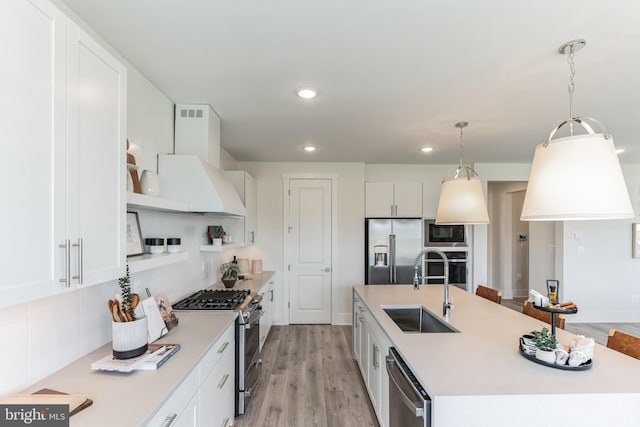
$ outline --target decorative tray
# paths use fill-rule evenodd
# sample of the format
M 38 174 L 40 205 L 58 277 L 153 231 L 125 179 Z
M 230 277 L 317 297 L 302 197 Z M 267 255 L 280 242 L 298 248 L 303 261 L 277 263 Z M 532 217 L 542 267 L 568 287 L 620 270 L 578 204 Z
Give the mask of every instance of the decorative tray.
M 591 358 L 584 363 L 576 367 L 574 367 L 567 365 L 562 365 L 554 363 L 549 363 L 536 358 L 535 355 L 530 355 L 524 352 L 521 345 L 519 345 L 519 350 L 521 355 L 527 359 L 535 363 L 543 365 L 549 367 L 563 370 L 576 371 L 582 371 L 587 370 L 591 368 L 593 364 Z
M 532 304 L 533 307 L 538 310 L 552 313 L 565 314 L 574 314 L 578 312 L 577 308 L 570 309 L 554 308 L 541 306 L 534 304 Z

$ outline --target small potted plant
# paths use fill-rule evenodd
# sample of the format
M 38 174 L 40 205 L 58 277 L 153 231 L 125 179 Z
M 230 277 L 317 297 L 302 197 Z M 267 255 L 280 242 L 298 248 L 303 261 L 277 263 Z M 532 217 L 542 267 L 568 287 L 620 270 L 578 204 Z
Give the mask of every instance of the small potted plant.
M 222 274 L 221 280 L 224 284 L 226 288 L 232 288 L 237 280 L 238 275 L 239 271 L 239 268 L 237 264 L 232 262 L 227 262 L 229 263 L 224 263 L 220 266 L 219 270 Z
M 547 327 L 543 327 L 540 331 L 532 331 L 531 333 L 534 337 L 536 349 L 535 357 L 538 359 L 551 364 L 555 363 L 556 358 L 555 353 L 557 345 L 557 341 L 555 336 L 551 334 Z

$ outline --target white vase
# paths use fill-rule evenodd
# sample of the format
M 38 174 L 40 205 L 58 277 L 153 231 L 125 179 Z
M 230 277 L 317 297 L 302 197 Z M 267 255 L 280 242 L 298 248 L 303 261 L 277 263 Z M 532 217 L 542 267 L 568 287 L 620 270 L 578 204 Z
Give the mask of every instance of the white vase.
M 142 194 L 158 197 L 160 194 L 160 188 L 158 176 L 155 172 L 148 170 L 143 170 L 140 181 L 141 190 Z
M 537 350 L 536 348 L 535 358 L 550 364 L 554 364 L 556 360 L 556 356 L 555 351 L 548 351 L 542 350 L 538 348 Z

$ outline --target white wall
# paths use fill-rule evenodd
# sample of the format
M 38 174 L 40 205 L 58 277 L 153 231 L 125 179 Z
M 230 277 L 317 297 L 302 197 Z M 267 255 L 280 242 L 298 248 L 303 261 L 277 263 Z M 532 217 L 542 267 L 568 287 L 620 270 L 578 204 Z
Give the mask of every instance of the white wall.
M 517 275 L 523 276 L 525 266 L 522 257 L 526 255 L 513 235 L 520 224 L 518 212 L 514 212 L 514 195 L 526 188 L 526 182 L 492 181 L 488 183 L 487 199 L 489 215 L 491 223 L 487 226 L 476 226 L 477 230 L 487 228 L 487 248 L 478 249 L 481 254 L 486 254 L 487 262 L 487 281 L 483 283 L 491 288 L 502 290 L 504 299 L 511 299 L 514 295 L 514 285 L 518 285 Z M 475 267 L 482 268 L 482 264 Z M 522 203 L 520 198 L 515 197 Z
M 274 297 L 276 302 L 275 319 L 276 324 L 288 324 L 288 281 L 284 274 L 284 219 L 283 173 L 303 173 L 332 174 L 337 176 L 337 193 L 338 239 L 336 259 L 338 264 L 334 266 L 332 280 L 332 323 L 337 324 L 349 323 L 351 318 L 351 287 L 356 284 L 362 284 L 364 279 L 364 163 L 304 163 L 238 162 L 239 169 L 248 171 L 257 180 L 258 208 L 257 235 L 257 245 L 263 254 L 264 269 L 277 271 L 277 280 L 275 284 Z
M 488 198 L 488 182 L 515 181 L 528 181 L 530 166 L 529 164 L 490 164 L 474 164 L 474 168 L 479 175 L 483 183 L 484 190 Z M 489 275 L 489 241 L 488 232 L 489 226 L 483 225 L 475 225 L 473 228 L 473 252 L 474 256 L 473 271 L 473 276 L 476 283 L 487 283 L 491 284 L 493 280 Z M 491 203 L 489 202 L 488 208 L 490 208 Z M 499 224 L 492 224 L 493 227 Z
M 529 222 L 521 221 L 520 218 L 525 195 L 525 189 L 511 193 L 511 199 L 512 205 L 511 210 L 512 216 L 511 220 L 512 226 L 512 231 L 510 236 L 512 247 L 512 291 L 514 297 L 519 297 L 528 296 L 529 284 L 529 241 L 528 237 L 529 233 Z M 526 240 L 518 240 L 521 234 L 527 235 Z
M 546 285 L 546 279 L 559 279 L 558 272 L 556 269 L 556 223 L 544 221 L 531 221 L 529 224 L 529 246 L 530 250 L 529 265 L 529 288 L 546 295 L 547 292 Z M 559 295 L 560 300 L 564 302 L 562 291 Z
M 567 321 L 576 322 L 640 322 L 640 303 L 632 301 L 635 294 L 640 299 L 640 259 L 634 259 L 631 254 L 632 230 L 631 223 L 640 222 L 640 165 L 623 165 L 623 170 L 636 215 L 635 219 L 625 220 L 595 221 L 567 221 L 563 223 L 562 232 L 564 245 L 562 249 L 563 269 L 560 285 L 561 296 L 565 299 L 573 300 L 579 307 L 579 313 L 567 317 Z

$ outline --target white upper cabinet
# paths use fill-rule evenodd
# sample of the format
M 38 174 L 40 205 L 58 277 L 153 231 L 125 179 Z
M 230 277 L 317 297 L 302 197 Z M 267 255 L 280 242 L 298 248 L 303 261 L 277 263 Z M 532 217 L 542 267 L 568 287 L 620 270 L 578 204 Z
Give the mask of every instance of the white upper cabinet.
M 418 218 L 422 217 L 422 182 L 365 182 L 365 217 L 371 218 L 380 217 L 409 217 Z
M 428 218 L 435 218 L 436 216 L 442 182 L 443 181 L 436 179 L 431 180 L 423 182 L 423 217 Z
M 254 244 L 256 240 L 257 210 L 257 191 L 256 180 L 251 175 L 244 171 L 225 171 L 225 176 L 231 183 L 236 190 L 241 200 L 245 204 L 246 213 L 244 225 L 244 244 L 249 245 Z
M 81 246 L 72 251 L 72 257 L 81 252 L 77 259 L 81 262 L 74 275 L 82 276 L 72 283 L 87 285 L 104 282 L 123 275 L 126 260 L 125 243 L 125 226 L 126 196 L 125 192 L 126 102 L 126 68 L 75 24 L 68 22 L 68 124 L 69 180 L 69 237 L 72 243 L 81 242 Z
M 1 214 L 4 238 L 8 244 L 0 260 L 0 307 L 49 295 L 58 285 L 56 273 L 61 252 L 57 245 L 65 234 L 65 139 L 66 45 L 66 17 L 48 2 L 30 2 L 23 0 L 5 0 L 0 3 L 0 49 L 3 59 L 0 69 L 0 90 L 5 100 L 0 106 L 0 135 L 4 152 L 0 158 L 0 174 L 3 183 L 2 190 L 3 208 Z
M 0 73 L 0 90 L 9 102 L 2 103 L 0 133 L 5 149 L 0 159 L 0 175 L 4 183 L 3 198 L 6 208 L 1 215 L 5 228 L 5 237 L 11 244 L 10 251 L 0 261 L 3 273 L 0 280 L 0 307 L 48 296 L 80 284 L 81 278 L 84 285 L 107 281 L 123 274 L 125 262 L 124 247 L 124 164 L 126 85 L 126 69 L 92 41 L 48 1 L 7 0 L 0 2 L 0 47 L 4 58 Z

